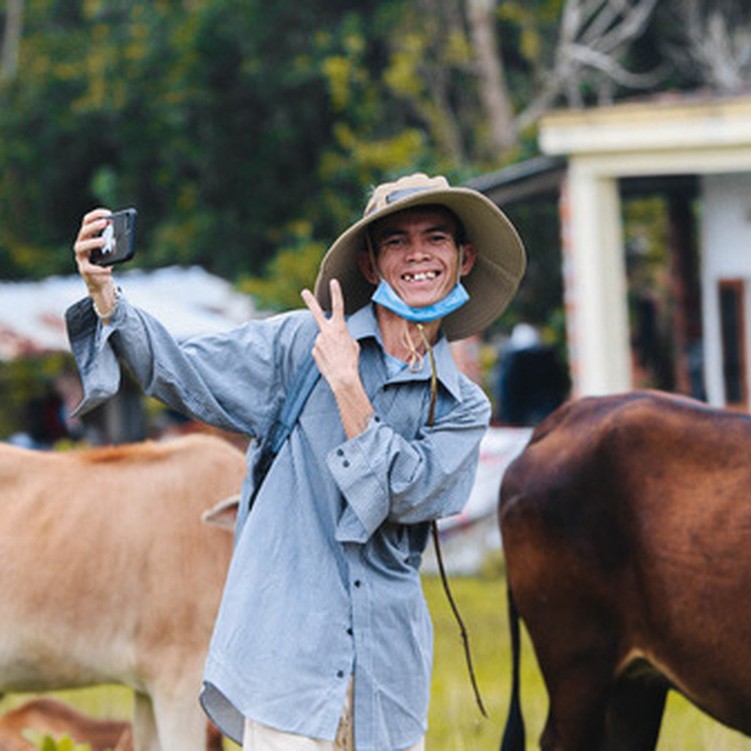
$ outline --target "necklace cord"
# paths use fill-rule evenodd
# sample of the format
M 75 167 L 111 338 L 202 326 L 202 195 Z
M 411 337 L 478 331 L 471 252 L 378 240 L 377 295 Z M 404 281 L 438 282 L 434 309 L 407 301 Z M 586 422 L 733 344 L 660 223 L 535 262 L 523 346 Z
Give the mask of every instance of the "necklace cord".
M 488 717 L 481 695 L 474 670 L 469 640 L 469 635 L 450 588 L 444 564 L 439 538 L 439 533 L 437 521 L 431 520 L 431 531 L 442 585 L 455 619 L 458 625 L 465 655 L 465 659 L 472 687 L 479 710 L 484 717 Z M 430 404 L 427 425 L 433 426 L 435 418 L 435 410 L 437 395 L 437 371 L 433 349 L 426 335 L 422 324 L 418 324 L 418 329 L 423 339 L 423 342 L 428 353 L 431 371 Z

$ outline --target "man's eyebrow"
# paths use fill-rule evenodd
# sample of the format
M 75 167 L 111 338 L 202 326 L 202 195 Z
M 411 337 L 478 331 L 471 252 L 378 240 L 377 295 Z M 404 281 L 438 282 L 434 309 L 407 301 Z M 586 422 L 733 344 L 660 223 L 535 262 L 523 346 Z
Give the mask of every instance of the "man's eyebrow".
M 404 235 L 408 234 L 408 230 L 398 227 L 390 227 L 386 226 L 381 230 L 377 231 L 376 235 L 378 240 L 382 240 L 387 237 L 398 235 Z M 435 232 L 442 232 L 448 234 L 452 234 L 452 227 L 447 223 L 438 223 L 420 230 L 420 234 L 429 234 Z
M 448 234 L 452 234 L 452 228 L 448 224 L 444 223 L 439 223 L 426 228 L 422 233 L 441 232 Z
M 406 230 L 396 227 L 388 227 L 388 226 L 376 232 L 377 239 L 382 239 L 389 236 L 398 235 L 403 235 L 408 234 Z

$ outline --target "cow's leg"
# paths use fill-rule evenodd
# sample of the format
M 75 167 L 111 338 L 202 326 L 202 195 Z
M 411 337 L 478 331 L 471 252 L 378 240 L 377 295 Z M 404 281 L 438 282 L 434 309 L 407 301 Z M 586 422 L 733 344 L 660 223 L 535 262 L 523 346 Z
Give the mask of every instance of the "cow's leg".
M 133 729 L 134 751 L 163 751 L 159 743 L 153 707 L 150 697 L 142 692 L 134 691 L 134 700 Z
M 569 670 L 564 680 L 556 680 L 550 687 L 550 710 L 541 741 L 542 751 L 655 751 L 667 692 L 667 684 L 653 677 L 623 677 L 613 683 L 609 673 L 610 662 L 590 662 L 588 667 L 582 666 L 581 670 Z
M 601 751 L 652 751 L 656 748 L 667 694 L 668 686 L 662 679 L 655 676 L 647 676 L 633 677 L 623 676 L 616 682 L 608 707 L 606 725 L 606 736 Z
M 564 680 L 556 681 L 554 686 L 549 686 L 550 706 L 548 717 L 540 742 L 541 751 L 594 751 L 600 748 L 604 733 L 607 704 L 607 680 L 596 680 L 592 672 L 585 670 L 574 672 Z
M 183 751 L 205 751 L 207 744 L 207 718 L 200 705 L 195 682 L 190 682 L 182 691 L 177 686 L 152 695 L 157 727 L 162 750 L 169 751 L 176 749 Z
M 591 601 L 569 598 L 559 603 L 551 598 L 544 601 L 544 607 L 533 601 L 531 616 L 526 619 L 527 629 L 535 646 L 539 665 L 547 688 L 550 702 L 548 716 L 540 742 L 542 751 L 596 751 L 600 748 L 604 735 L 609 693 L 612 687 L 617 657 L 618 630 L 608 613 L 593 607 Z M 522 602 L 518 607 L 522 613 Z M 558 591 L 566 592 L 561 586 Z M 552 620 L 556 626 L 551 629 Z M 542 634 L 545 638 L 535 638 Z

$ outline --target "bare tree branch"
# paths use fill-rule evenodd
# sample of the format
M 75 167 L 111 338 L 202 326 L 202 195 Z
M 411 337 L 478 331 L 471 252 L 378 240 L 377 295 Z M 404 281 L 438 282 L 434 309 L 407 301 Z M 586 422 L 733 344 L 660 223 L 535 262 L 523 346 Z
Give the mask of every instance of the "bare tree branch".
M 740 10 L 727 3 L 721 8 L 711 6 L 704 11 L 700 0 L 684 0 L 678 15 L 679 43 L 669 53 L 678 68 L 694 70 L 704 84 L 728 94 L 745 89 L 751 74 L 751 28 L 748 23 L 744 23 Z
M 653 13 L 658 0 L 638 0 L 633 4 L 626 2 L 616 2 L 618 9 L 618 15 L 614 14 L 608 28 L 601 33 L 595 38 L 586 40 L 599 51 L 609 53 L 615 52 L 641 35 Z
M 640 74 L 633 73 L 627 70 L 614 59 L 608 55 L 593 49 L 574 44 L 569 47 L 571 58 L 590 68 L 597 69 L 617 83 L 633 89 L 646 89 L 655 86 L 664 76 L 664 69 L 660 68 L 648 73 Z
M 658 0 L 564 0 L 556 44 L 548 68 L 538 68 L 538 91 L 522 111 L 517 112 L 512 99 L 497 31 L 499 0 L 448 0 L 417 0 L 424 26 L 420 29 L 419 36 L 424 46 L 417 67 L 425 92 L 419 97 L 408 96 L 411 105 L 447 154 L 461 159 L 465 146 L 477 155 L 486 154 L 495 159 L 518 145 L 520 132 L 538 119 L 543 112 L 562 98 L 571 106 L 582 106 L 585 88 L 595 92 L 604 99 L 612 98 L 616 85 L 639 89 L 655 86 L 663 72 L 635 73 L 623 66 L 621 58 L 631 43 L 641 35 L 653 13 Z M 471 47 L 472 73 L 476 78 L 483 115 L 482 127 L 474 131 L 475 140 L 470 144 L 462 139 L 466 132 L 459 124 L 457 93 L 455 85 L 457 70 L 467 71 L 459 56 L 447 64 L 445 54 L 449 29 L 456 32 L 455 15 L 461 7 L 464 13 L 467 44 Z
M 491 147 L 501 153 L 516 145 L 518 137 L 499 44 L 495 32 L 495 20 L 497 0 L 467 0 L 468 16 L 471 38 L 473 43 L 478 74 L 480 82 L 480 95 L 488 120 Z
M 5 24 L 2 43 L 2 55 L 0 59 L 0 81 L 9 81 L 14 79 L 17 74 L 20 44 L 22 33 L 24 0 L 6 0 Z
M 657 0 L 566 0 L 563 7 L 560 30 L 552 67 L 546 74 L 544 86 L 516 119 L 520 129 L 532 123 L 563 94 L 570 105 L 576 107 L 582 104 L 581 85 L 587 76 L 594 73 L 622 85 L 638 89 L 654 86 L 664 73 L 660 70 L 644 74 L 635 74 L 625 69 L 617 59 L 643 32 L 656 7 Z M 599 84 L 598 91 L 607 91 L 611 88 Z

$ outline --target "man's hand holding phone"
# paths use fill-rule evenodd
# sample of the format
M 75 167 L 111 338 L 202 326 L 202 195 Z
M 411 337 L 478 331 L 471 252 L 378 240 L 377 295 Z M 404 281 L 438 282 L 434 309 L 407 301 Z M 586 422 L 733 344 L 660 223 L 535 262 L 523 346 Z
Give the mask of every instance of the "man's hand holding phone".
M 74 246 L 75 258 L 79 272 L 85 283 L 96 309 L 105 320 L 108 314 L 114 311 L 116 300 L 116 292 L 112 274 L 112 263 L 126 261 L 133 255 L 135 234 L 135 209 L 112 213 L 109 209 L 100 208 L 87 213 L 83 219 Z M 111 242 L 107 232 L 108 227 L 112 227 L 112 234 L 116 244 L 108 253 L 103 253 L 103 249 Z M 114 218 L 125 215 L 131 215 L 126 224 L 115 224 Z M 95 261 L 109 255 L 108 262 L 105 266 Z M 123 230 L 130 228 L 130 234 L 123 234 Z M 120 238 L 117 230 L 120 226 Z

